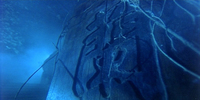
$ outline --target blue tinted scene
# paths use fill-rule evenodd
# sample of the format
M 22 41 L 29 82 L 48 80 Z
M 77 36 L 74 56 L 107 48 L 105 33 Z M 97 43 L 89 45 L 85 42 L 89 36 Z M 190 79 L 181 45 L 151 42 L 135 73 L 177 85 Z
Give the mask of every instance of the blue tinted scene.
M 200 6 L 200 0 L 0 0 L 0 100 L 200 100 Z

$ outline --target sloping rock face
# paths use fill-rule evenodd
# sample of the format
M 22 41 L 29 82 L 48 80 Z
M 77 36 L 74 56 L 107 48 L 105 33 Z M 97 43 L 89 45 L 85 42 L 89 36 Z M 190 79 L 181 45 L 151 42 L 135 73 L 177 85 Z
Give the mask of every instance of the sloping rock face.
M 120 1 L 116 0 L 98 0 L 96 1 L 86 1 L 81 4 L 74 10 L 74 14 L 68 21 L 60 36 L 57 46 L 58 50 L 55 62 L 55 71 L 51 84 L 47 98 L 47 100 L 131 100 L 179 100 L 200 99 L 198 95 L 199 91 L 200 78 L 199 61 L 200 60 L 199 41 L 198 37 L 200 33 L 198 26 L 199 24 L 199 10 L 194 3 L 186 1 L 176 2 L 178 1 L 166 1 L 136 0 L 124 0 Z M 189 7 L 192 7 L 197 10 L 193 10 Z

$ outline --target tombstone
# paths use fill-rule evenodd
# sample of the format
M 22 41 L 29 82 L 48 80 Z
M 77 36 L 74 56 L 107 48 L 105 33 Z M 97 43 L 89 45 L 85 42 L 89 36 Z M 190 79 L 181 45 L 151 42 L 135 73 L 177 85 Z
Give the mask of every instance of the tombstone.
M 129 100 L 190 100 L 200 99 L 198 95 L 200 92 L 200 72 L 199 68 L 200 52 L 199 40 L 200 32 L 198 27 L 200 19 L 199 14 L 200 10 L 195 5 L 197 4 L 186 1 L 171 1 L 165 0 L 161 1 L 145 0 L 97 0 L 94 2 L 89 0 L 84 2 L 77 6 L 71 18 L 68 19 L 56 45 L 57 51 L 53 65 L 54 71 L 53 77 L 46 100 Z

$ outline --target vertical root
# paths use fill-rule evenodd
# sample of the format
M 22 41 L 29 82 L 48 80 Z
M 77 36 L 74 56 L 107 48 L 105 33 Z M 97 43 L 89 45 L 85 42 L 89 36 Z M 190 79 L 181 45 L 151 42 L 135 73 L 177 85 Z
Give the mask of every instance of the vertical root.
M 168 35 L 167 31 L 165 31 L 166 35 L 170 41 L 171 47 L 174 51 L 177 51 L 174 46 L 173 41 L 169 35 Z

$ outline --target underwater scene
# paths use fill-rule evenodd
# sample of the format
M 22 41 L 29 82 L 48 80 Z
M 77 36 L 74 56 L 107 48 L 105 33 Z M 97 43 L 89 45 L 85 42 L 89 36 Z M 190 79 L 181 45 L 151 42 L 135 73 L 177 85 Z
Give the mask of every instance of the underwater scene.
M 0 0 L 0 100 L 200 100 L 200 6 L 200 0 Z

